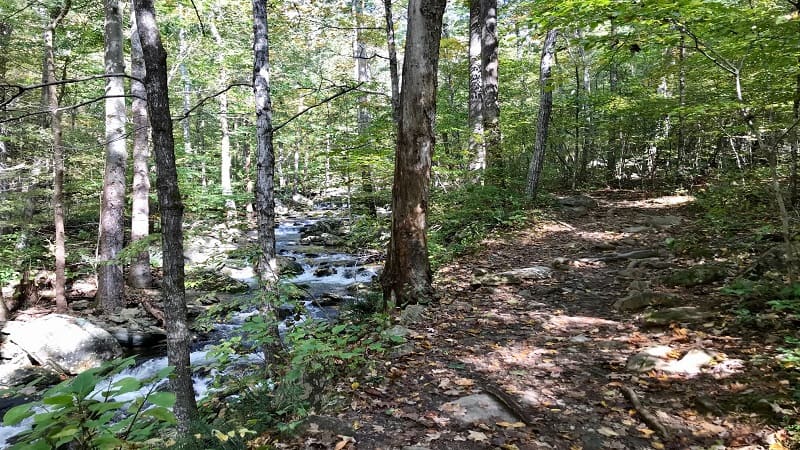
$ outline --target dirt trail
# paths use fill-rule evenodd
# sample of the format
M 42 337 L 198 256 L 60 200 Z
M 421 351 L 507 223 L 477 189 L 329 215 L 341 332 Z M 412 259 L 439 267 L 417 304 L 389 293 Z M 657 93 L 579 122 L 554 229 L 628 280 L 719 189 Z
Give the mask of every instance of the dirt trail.
M 530 229 L 487 240 L 482 250 L 440 270 L 435 279 L 441 303 L 427 307 L 422 321 L 406 325 L 412 331 L 406 349 L 380 365 L 373 382 L 363 381 L 355 390 L 351 405 L 333 421 L 356 429 L 351 433 L 316 423 L 305 437 L 305 448 L 323 448 L 346 444 L 337 434 L 350 435 L 356 440 L 346 448 L 373 449 L 600 449 L 727 448 L 771 448 L 777 430 L 764 423 L 777 422 L 788 412 L 763 399 L 790 393 L 791 383 L 769 358 L 777 345 L 762 333 L 730 336 L 726 326 L 735 320 L 718 290 L 719 283 L 675 288 L 659 281 L 676 267 L 696 262 L 677 258 L 665 245 L 666 240 L 695 232 L 687 197 L 646 198 L 637 193 L 594 192 L 597 207 L 558 209 L 551 218 L 538 220 Z M 673 306 L 697 306 L 707 315 L 695 324 L 674 323 L 656 327 L 643 327 L 641 311 L 618 311 L 613 304 L 636 290 L 665 294 Z M 452 401 L 481 392 L 515 414 L 507 420 L 486 420 L 464 425 L 457 418 L 466 411 Z M 532 266 L 553 267 L 547 279 L 477 284 L 476 276 Z M 654 370 L 632 370 L 626 366 L 631 356 L 658 345 L 668 346 Z M 708 358 L 694 367 L 691 358 Z M 629 253 L 640 250 L 655 250 L 646 254 Z

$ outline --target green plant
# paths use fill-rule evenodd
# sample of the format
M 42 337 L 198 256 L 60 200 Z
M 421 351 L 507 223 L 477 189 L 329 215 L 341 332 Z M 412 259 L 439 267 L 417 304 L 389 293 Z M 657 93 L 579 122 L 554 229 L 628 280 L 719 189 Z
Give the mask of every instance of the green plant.
M 153 446 L 159 441 L 158 432 L 175 423 L 175 418 L 170 409 L 175 401 L 174 394 L 156 391 L 157 382 L 167 377 L 172 371 L 171 367 L 164 368 L 148 380 L 126 377 L 113 381 L 112 377 L 134 364 L 134 356 L 112 361 L 97 368 L 88 370 L 47 390 L 41 400 L 16 406 L 7 411 L 3 419 L 5 425 L 17 425 L 30 416 L 33 420 L 32 428 L 20 435 L 18 441 L 10 449 L 52 449 L 67 444 L 76 449 L 111 449 L 141 443 Z M 152 385 L 146 393 L 129 402 L 117 400 L 116 397 L 136 392 L 148 384 Z

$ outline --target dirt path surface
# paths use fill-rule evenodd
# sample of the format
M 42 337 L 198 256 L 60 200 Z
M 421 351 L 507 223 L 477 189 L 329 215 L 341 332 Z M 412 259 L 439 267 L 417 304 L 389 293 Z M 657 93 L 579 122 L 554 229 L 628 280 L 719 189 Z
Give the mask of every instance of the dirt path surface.
M 538 219 L 530 229 L 489 239 L 477 254 L 467 256 L 438 271 L 435 282 L 441 300 L 403 323 L 409 332 L 407 344 L 380 365 L 373 377 L 354 386 L 350 406 L 336 418 L 319 418 L 304 435 L 305 448 L 413 449 L 639 449 L 780 448 L 781 430 L 768 424 L 786 422 L 793 412 L 782 399 L 790 398 L 796 376 L 782 371 L 774 358 L 779 338 L 763 331 L 738 327 L 730 299 L 719 293 L 722 275 L 679 287 L 662 282 L 667 274 L 708 261 L 682 258 L 669 249 L 671 240 L 696 234 L 689 197 L 644 197 L 637 193 L 596 192 L 589 195 L 598 203 L 558 209 L 550 218 Z M 656 325 L 645 325 L 645 317 L 655 310 L 677 313 Z M 502 274 L 508 270 L 537 267 L 534 276 Z M 485 414 L 494 408 L 501 410 L 492 417 Z

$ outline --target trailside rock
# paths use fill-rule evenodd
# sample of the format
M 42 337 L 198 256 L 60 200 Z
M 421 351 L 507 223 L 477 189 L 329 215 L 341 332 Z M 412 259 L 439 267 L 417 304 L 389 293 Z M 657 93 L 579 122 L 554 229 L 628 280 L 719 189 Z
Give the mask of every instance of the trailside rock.
M 666 276 L 663 280 L 665 284 L 676 286 L 682 286 L 689 287 L 708 284 L 723 280 L 727 275 L 727 271 L 724 266 L 712 264 L 705 264 L 677 270 Z
M 686 306 L 671 308 L 655 311 L 646 315 L 643 320 L 645 326 L 663 326 L 668 325 L 673 322 L 680 323 L 696 323 L 705 321 L 713 316 L 711 312 L 701 311 L 697 307 Z
M 542 266 L 535 266 L 531 267 L 512 270 L 494 274 L 488 274 L 477 276 L 472 284 L 477 285 L 495 286 L 507 284 L 517 284 L 527 280 L 541 280 L 549 278 L 553 271 L 550 267 Z
M 519 419 L 506 409 L 506 407 L 492 396 L 487 394 L 476 394 L 457 399 L 457 400 L 443 404 L 439 409 L 449 415 L 458 422 L 464 425 L 469 425 L 479 423 L 484 423 L 493 424 L 499 421 L 512 422 L 517 422 Z
M 636 291 L 621 299 L 614 303 L 614 308 L 620 311 L 638 311 L 646 308 L 650 306 L 673 306 L 681 303 L 682 299 L 678 296 L 673 294 L 656 292 L 647 290 L 648 291 Z
M 70 374 L 77 374 L 85 370 L 99 366 L 104 362 L 122 356 L 122 347 L 110 333 L 85 319 L 59 314 L 52 314 L 26 322 L 8 322 L 3 330 L 7 335 L 7 340 L 15 344 L 40 365 L 53 367 L 60 371 Z
M 577 196 L 558 198 L 558 202 L 561 206 L 566 207 L 573 207 L 594 208 L 598 206 L 597 201 L 585 195 L 577 195 Z

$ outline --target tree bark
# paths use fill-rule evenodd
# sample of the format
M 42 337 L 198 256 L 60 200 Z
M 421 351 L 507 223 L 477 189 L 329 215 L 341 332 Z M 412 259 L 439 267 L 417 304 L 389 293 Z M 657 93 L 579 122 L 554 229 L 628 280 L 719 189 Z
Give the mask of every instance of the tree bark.
M 44 88 L 44 96 L 47 101 L 49 121 L 53 142 L 53 193 L 52 202 L 53 206 L 55 235 L 54 240 L 55 274 L 54 288 L 56 308 L 58 312 L 64 312 L 68 310 L 65 294 L 66 277 L 65 272 L 66 263 L 65 232 L 64 181 L 64 150 L 62 134 L 62 114 L 59 108 L 59 97 L 56 84 L 55 51 L 55 31 L 71 7 L 71 0 L 66 0 L 62 6 L 49 11 L 50 19 L 46 26 L 43 34 L 44 46 L 44 67 L 45 81 L 48 85 Z
M 147 91 L 148 105 L 157 169 L 157 189 L 160 206 L 163 255 L 163 292 L 167 339 L 168 363 L 176 369 L 170 380 L 171 389 L 177 397 L 174 410 L 180 432 L 189 431 L 191 421 L 197 417 L 197 408 L 190 370 L 189 349 L 190 335 L 187 323 L 187 310 L 185 301 L 184 278 L 183 233 L 182 228 L 183 206 L 180 194 L 174 152 L 174 141 L 168 94 L 166 53 L 157 27 L 153 0 L 133 0 L 146 68 L 145 86 Z
M 100 214 L 99 249 L 97 275 L 98 279 L 97 302 L 104 311 L 114 311 L 124 306 L 124 284 L 123 265 L 116 259 L 124 244 L 124 219 L 127 153 L 125 134 L 126 112 L 124 82 L 122 76 L 111 76 L 106 78 L 105 121 L 105 143 L 106 149 L 102 199 Z M 105 0 L 104 58 L 106 75 L 123 74 L 124 68 L 121 6 L 119 0 Z
M 191 141 L 190 122 L 188 115 L 191 104 L 191 98 L 192 86 L 191 79 L 185 61 L 189 56 L 189 50 L 186 35 L 186 28 L 182 25 L 179 29 L 179 56 L 180 60 L 178 66 L 183 87 L 182 98 L 183 116 L 183 120 L 181 121 L 184 150 L 185 154 L 189 155 L 193 153 Z M 179 16 L 183 22 L 183 8 L 179 6 Z
M 256 184 L 255 207 L 257 214 L 259 246 L 261 251 L 257 267 L 263 299 L 262 310 L 270 327 L 271 343 L 265 345 L 264 352 L 266 368 L 270 371 L 279 357 L 281 348 L 275 312 L 276 307 L 278 274 L 275 243 L 275 215 L 274 178 L 275 160 L 273 140 L 272 106 L 270 88 L 269 41 L 267 6 L 266 0 L 253 0 L 252 5 L 253 10 L 254 50 L 253 80 L 256 114 Z
M 146 73 L 142 51 L 142 45 L 140 41 L 134 11 L 131 11 L 131 69 L 132 75 L 135 79 L 131 81 L 131 92 L 133 97 L 131 109 L 133 126 L 133 173 L 131 227 L 131 243 L 133 244 L 149 236 L 149 195 L 150 191 L 149 162 L 150 153 L 149 148 L 149 120 L 147 112 L 146 90 L 143 81 Z M 149 288 L 152 284 L 152 279 L 149 250 L 145 248 L 134 257 L 129 268 L 128 284 L 136 288 Z
M 540 66 L 540 103 L 537 121 L 537 134 L 532 157 L 529 168 L 526 192 L 529 197 L 535 198 L 540 179 L 543 162 L 553 101 L 552 87 L 550 85 L 552 70 L 556 62 L 555 46 L 558 33 L 557 28 L 548 31 L 543 45 Z
M 483 124 L 483 105 L 484 97 L 483 93 L 482 54 L 482 32 L 481 9 L 481 0 L 470 0 L 469 5 L 469 92 L 468 118 L 470 130 L 469 143 L 469 154 L 473 159 L 470 165 L 470 169 L 479 173 L 479 178 L 486 167 L 486 151 Z
M 436 114 L 436 99 L 439 50 L 445 0 L 410 0 L 408 8 L 408 27 L 403 68 L 403 85 L 401 93 L 401 117 L 395 155 L 395 168 L 392 195 L 392 221 L 391 238 L 382 279 L 384 302 L 402 305 L 429 301 L 433 295 L 432 278 L 427 245 L 427 221 L 432 157 L 435 141 L 433 125 Z
M 499 65 L 497 23 L 497 0 L 481 0 L 482 42 L 483 106 L 483 124 L 485 141 L 485 149 L 487 157 L 487 167 L 491 172 L 491 177 L 498 181 L 503 178 L 503 157 L 501 151 L 501 140 L 499 94 Z

